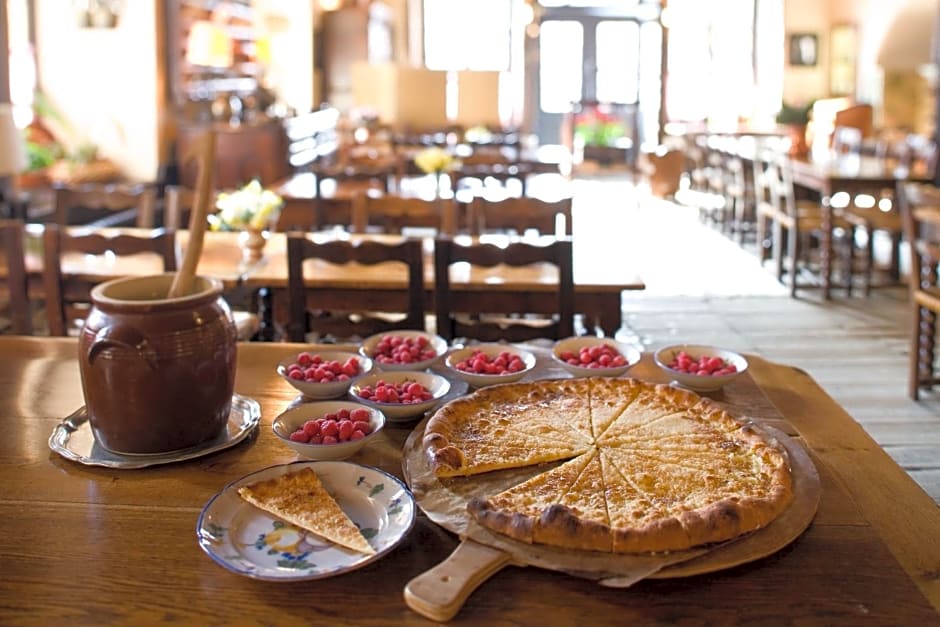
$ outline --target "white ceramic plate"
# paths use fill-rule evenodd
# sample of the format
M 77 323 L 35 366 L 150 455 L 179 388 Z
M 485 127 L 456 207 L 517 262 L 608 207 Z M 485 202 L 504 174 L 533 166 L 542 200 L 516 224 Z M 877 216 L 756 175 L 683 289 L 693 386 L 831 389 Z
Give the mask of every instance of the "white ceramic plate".
M 256 579 L 276 581 L 297 581 L 317 579 L 349 572 L 378 559 L 393 549 L 409 532 L 415 521 L 415 504 L 412 495 L 400 480 L 376 468 L 343 461 L 309 461 L 269 467 L 232 482 L 206 504 L 198 520 L 196 530 L 199 546 L 216 562 L 232 572 Z M 366 555 L 340 547 L 288 524 L 244 501 L 236 491 L 243 485 L 297 471 L 308 466 L 313 469 L 344 511 L 361 530 L 376 551 L 375 555 Z

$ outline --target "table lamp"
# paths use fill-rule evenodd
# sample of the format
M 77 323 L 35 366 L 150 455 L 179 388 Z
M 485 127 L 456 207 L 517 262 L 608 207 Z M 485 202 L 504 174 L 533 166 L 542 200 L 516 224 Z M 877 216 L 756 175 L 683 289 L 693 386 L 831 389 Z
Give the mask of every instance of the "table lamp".
M 14 181 L 14 176 L 25 170 L 28 162 L 23 137 L 14 122 L 12 107 L 9 103 L 0 103 L 0 207 L 4 207 L 4 211 L 7 216 L 12 214 L 13 201 L 15 196 Z

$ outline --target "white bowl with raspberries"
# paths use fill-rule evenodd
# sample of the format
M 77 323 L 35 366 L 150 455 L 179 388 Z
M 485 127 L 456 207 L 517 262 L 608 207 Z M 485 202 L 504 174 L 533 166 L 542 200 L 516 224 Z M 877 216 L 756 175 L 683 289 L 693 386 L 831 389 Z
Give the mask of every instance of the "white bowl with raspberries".
M 450 352 L 444 360 L 447 371 L 467 382 L 470 386 L 477 388 L 500 383 L 508 383 L 518 381 L 536 366 L 536 356 L 528 351 L 511 345 L 496 343 L 486 343 L 470 346 Z
M 447 342 L 440 336 L 422 331 L 412 330 L 398 330 L 374 335 L 364 339 L 360 347 L 360 353 L 373 361 L 378 369 L 388 371 L 404 370 L 413 371 L 425 370 L 435 364 L 447 351 Z
M 358 353 L 346 351 L 320 351 L 311 349 L 292 353 L 282 359 L 277 366 L 277 372 L 282 378 L 308 398 L 318 400 L 336 398 L 345 395 L 351 384 L 372 371 L 373 363 L 371 359 Z
M 380 410 L 350 401 L 321 401 L 298 404 L 280 414 L 274 419 L 272 427 L 276 436 L 301 456 L 315 460 L 339 460 L 348 458 L 372 441 L 385 425 L 386 418 Z
M 556 341 L 552 354 L 554 360 L 575 377 L 597 376 L 612 377 L 620 376 L 641 359 L 641 352 L 631 345 L 607 337 L 587 336 L 576 336 Z
M 716 391 L 746 371 L 749 362 L 739 353 L 714 346 L 687 344 L 681 344 L 661 348 L 654 353 L 654 361 L 674 382 L 683 387 L 700 392 Z
M 436 373 L 420 371 L 395 371 L 387 372 L 377 371 L 353 383 L 349 390 L 350 396 L 355 401 L 382 411 L 389 422 L 404 422 L 418 417 L 434 407 L 450 390 L 450 382 L 444 377 Z

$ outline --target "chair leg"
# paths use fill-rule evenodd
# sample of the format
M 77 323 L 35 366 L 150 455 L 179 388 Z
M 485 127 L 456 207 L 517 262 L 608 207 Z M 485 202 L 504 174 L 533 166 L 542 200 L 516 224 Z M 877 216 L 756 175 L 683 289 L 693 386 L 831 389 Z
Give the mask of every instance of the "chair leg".
M 909 394 L 912 399 L 918 400 L 920 388 L 932 390 L 935 377 L 934 369 L 935 353 L 935 342 L 937 315 L 931 310 L 915 305 L 914 312 L 914 322 L 909 388 Z
M 784 229 L 782 224 L 778 221 L 774 219 L 773 229 L 772 253 L 775 271 L 778 282 L 783 283 L 783 250 L 786 244 L 786 237 L 788 232 Z
M 799 267 L 800 241 L 800 233 L 795 231 L 789 233 L 787 244 L 788 248 L 788 255 L 790 262 L 790 273 L 789 277 L 790 285 L 790 296 L 795 298 L 797 289 L 797 280 Z
M 901 245 L 901 233 L 891 233 L 891 260 L 889 269 L 891 280 L 896 283 L 896 282 L 900 281 L 900 267 Z
M 757 252 L 759 260 L 762 266 L 768 257 L 768 250 L 765 244 L 767 225 L 767 220 L 762 216 L 758 216 L 756 226 Z
M 866 248 L 865 253 L 866 255 L 864 269 L 864 295 L 866 298 L 870 296 L 872 277 L 874 270 L 874 231 L 870 228 L 866 228 Z
M 846 275 L 846 294 L 848 298 L 852 296 L 855 265 L 855 238 L 856 232 L 854 226 L 849 232 L 847 236 L 845 256 L 846 261 L 845 263 L 846 267 L 845 271 Z

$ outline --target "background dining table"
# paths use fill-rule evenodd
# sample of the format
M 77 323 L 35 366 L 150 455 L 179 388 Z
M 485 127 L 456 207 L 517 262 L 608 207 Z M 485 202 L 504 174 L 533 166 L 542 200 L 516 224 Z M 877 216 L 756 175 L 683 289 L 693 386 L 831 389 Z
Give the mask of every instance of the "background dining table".
M 201 275 L 220 279 L 227 290 L 238 288 L 253 291 L 270 288 L 266 306 L 272 309 L 268 320 L 286 320 L 286 293 L 288 274 L 286 253 L 287 234 L 279 232 L 269 232 L 261 261 L 249 262 L 244 259 L 240 232 L 207 232 L 197 271 Z M 557 307 L 557 272 L 550 268 L 523 268 L 474 269 L 451 275 L 457 304 L 470 313 L 487 312 L 476 308 L 485 306 L 487 299 L 498 298 L 503 306 L 519 300 L 519 311 L 533 313 L 554 312 Z M 612 336 L 622 325 L 622 292 L 645 289 L 645 284 L 635 268 L 624 268 L 592 250 L 589 243 L 573 241 L 576 312 L 584 315 L 589 326 L 595 326 Z M 320 262 L 314 272 L 307 273 L 307 288 L 316 292 L 322 309 L 365 309 L 407 298 L 407 274 L 403 268 L 337 266 Z M 100 256 L 66 253 L 62 260 L 63 275 L 70 281 L 89 284 L 114 278 L 159 273 L 163 269 L 158 256 L 144 254 L 131 257 Z M 27 267 L 33 275 L 35 289 L 40 290 L 39 275 L 42 264 L 38 239 L 43 228 L 38 225 L 29 225 L 27 232 Z M 330 239 L 396 241 L 402 236 L 383 234 L 351 234 L 341 230 L 329 230 L 309 235 L 316 240 L 326 241 Z M 425 259 L 425 281 L 429 311 L 433 311 L 433 237 L 423 236 Z M 105 236 L 123 233 L 142 234 L 147 230 L 128 227 L 98 230 Z M 178 230 L 177 235 L 178 246 L 184 251 L 188 241 L 188 230 Z M 496 235 L 490 241 L 502 241 L 503 236 Z M 68 228 L 80 232 L 81 226 Z
M 50 450 L 48 439 L 58 424 L 84 402 L 78 369 L 78 343 L 72 338 L 0 337 L 0 409 L 7 430 L 0 444 L 0 517 L 3 521 L 0 624 L 348 624 L 364 625 L 431 624 L 409 608 L 402 597 L 405 584 L 447 558 L 459 540 L 419 513 L 415 526 L 396 549 L 359 570 L 324 579 L 286 583 L 254 580 L 223 569 L 199 549 L 195 525 L 204 506 L 229 483 L 257 470 L 298 459 L 272 432 L 272 419 L 297 400 L 297 392 L 275 373 L 276 361 L 301 349 L 301 344 L 240 343 L 235 391 L 260 403 L 261 419 L 257 432 L 231 448 L 189 461 L 138 469 L 96 467 L 69 460 Z M 737 413 L 781 429 L 807 451 L 820 475 L 821 497 L 811 525 L 789 545 L 769 556 L 726 569 L 690 576 L 643 580 L 627 589 L 603 587 L 592 581 L 547 569 L 507 567 L 477 589 L 452 621 L 458 624 L 871 624 L 924 625 L 940 623 L 940 542 L 940 509 L 804 371 L 749 355 L 749 370 L 712 398 Z M 390 424 L 373 443 L 350 460 L 402 476 L 402 447 L 414 424 Z M 647 354 L 629 373 L 648 381 L 666 381 Z M 551 362 L 545 345 L 534 344 L 539 376 L 564 376 Z

